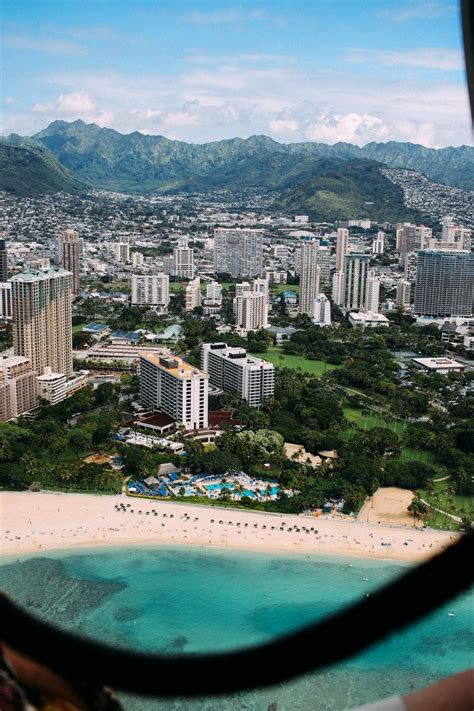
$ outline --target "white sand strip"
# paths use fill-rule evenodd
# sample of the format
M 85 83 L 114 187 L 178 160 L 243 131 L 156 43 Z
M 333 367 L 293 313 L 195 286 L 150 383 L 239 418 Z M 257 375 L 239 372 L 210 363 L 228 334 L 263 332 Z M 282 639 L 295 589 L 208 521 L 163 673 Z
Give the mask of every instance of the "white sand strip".
M 388 526 L 372 522 L 257 512 L 171 502 L 129 498 L 124 495 L 110 496 L 33 492 L 0 492 L 0 554 L 9 555 L 95 545 L 185 544 L 269 552 L 282 551 L 304 554 L 335 554 L 407 561 L 416 561 L 426 558 L 448 546 L 458 538 L 458 534 L 427 529 L 421 530 L 399 526 Z M 115 505 L 125 505 L 126 511 L 117 511 Z M 306 532 L 303 528 L 316 530 Z

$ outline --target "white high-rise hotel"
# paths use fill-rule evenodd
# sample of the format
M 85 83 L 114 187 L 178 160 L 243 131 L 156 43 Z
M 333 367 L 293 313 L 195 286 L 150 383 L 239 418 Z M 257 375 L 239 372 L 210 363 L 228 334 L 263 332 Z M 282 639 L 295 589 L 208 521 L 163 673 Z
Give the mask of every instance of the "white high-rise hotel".
M 140 306 L 143 305 L 149 306 L 160 313 L 166 313 L 170 301 L 169 294 L 169 277 L 167 274 L 159 273 L 154 275 L 132 275 L 132 285 L 131 304 Z
M 62 268 L 41 271 L 23 272 L 12 278 L 13 340 L 15 354 L 29 358 L 33 370 L 41 375 L 49 365 L 53 372 L 66 374 L 67 378 L 72 375 L 73 369 L 72 344 L 72 274 Z
M 201 366 L 209 375 L 209 380 L 211 384 L 225 391 L 235 392 L 241 399 L 245 400 L 253 407 L 259 407 L 264 402 L 273 398 L 274 392 L 274 366 L 267 361 L 247 354 L 246 349 L 229 347 L 224 343 L 207 343 L 202 345 L 201 356 Z
M 206 428 L 208 424 L 208 375 L 176 356 L 163 357 L 151 353 L 140 355 L 140 398 L 143 404 L 155 411 L 163 411 L 188 430 Z
M 230 273 L 233 278 L 237 278 L 241 276 L 261 276 L 263 264 L 263 231 L 258 229 L 222 228 L 215 228 L 214 233 L 214 273 Z

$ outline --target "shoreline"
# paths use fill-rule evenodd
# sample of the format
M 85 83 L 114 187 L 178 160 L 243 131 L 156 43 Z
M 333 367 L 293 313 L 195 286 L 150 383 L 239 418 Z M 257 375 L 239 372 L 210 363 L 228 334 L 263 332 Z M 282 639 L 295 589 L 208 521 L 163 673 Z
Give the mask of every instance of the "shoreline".
M 388 561 L 415 562 L 427 559 L 456 541 L 460 534 L 429 529 L 420 529 L 366 522 L 355 519 L 342 519 L 246 510 L 196 504 L 135 499 L 120 495 L 71 494 L 55 492 L 0 492 L 0 557 L 84 548 L 172 544 L 235 550 L 322 555 L 326 554 Z

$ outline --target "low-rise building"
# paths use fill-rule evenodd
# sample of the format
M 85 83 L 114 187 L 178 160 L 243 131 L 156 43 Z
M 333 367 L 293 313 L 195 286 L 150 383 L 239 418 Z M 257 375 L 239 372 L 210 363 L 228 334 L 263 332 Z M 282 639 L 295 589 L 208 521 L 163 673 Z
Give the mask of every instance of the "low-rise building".
M 364 312 L 353 312 L 349 314 L 349 321 L 352 326 L 362 326 L 363 328 L 370 327 L 374 328 L 379 327 L 388 327 L 390 323 L 387 317 L 380 313 Z
M 446 375 L 451 372 L 464 372 L 466 365 L 446 357 L 435 357 L 433 358 L 414 358 L 412 359 L 415 364 L 426 372 L 435 373 Z

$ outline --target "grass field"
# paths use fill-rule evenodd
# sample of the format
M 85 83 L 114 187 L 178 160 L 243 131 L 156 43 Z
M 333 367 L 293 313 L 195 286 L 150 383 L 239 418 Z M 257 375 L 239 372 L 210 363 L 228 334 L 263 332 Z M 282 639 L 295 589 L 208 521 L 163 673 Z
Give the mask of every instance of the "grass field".
M 299 293 L 300 286 L 298 285 L 278 284 L 273 284 L 270 286 L 270 290 L 271 294 L 279 294 L 285 291 L 293 291 L 297 293 Z
M 444 481 L 433 483 L 434 494 L 428 494 L 426 490 L 420 489 L 416 492 L 420 495 L 420 497 L 442 511 L 447 510 L 448 513 L 458 516 L 467 516 L 472 519 L 474 516 L 474 502 L 473 497 L 463 496 L 456 494 L 450 494 L 448 490 L 451 483 L 449 479 Z M 426 520 L 427 525 L 431 527 L 440 529 L 457 530 L 458 526 L 455 521 L 441 513 L 431 510 Z
M 302 356 L 298 356 L 284 353 L 283 349 L 276 347 L 270 347 L 267 352 L 257 355 L 274 364 L 275 367 L 284 367 L 298 369 L 316 376 L 320 377 L 327 372 L 334 370 L 337 366 L 318 360 L 310 360 Z
M 83 323 L 77 324 L 72 327 L 72 333 L 76 333 L 81 331 L 82 329 L 86 324 L 84 321 Z
M 378 414 L 373 412 L 351 407 L 344 407 L 343 410 L 345 418 L 362 429 L 369 430 L 377 427 L 381 427 L 389 429 L 399 435 L 406 429 L 406 423 L 400 421 L 390 420 Z

